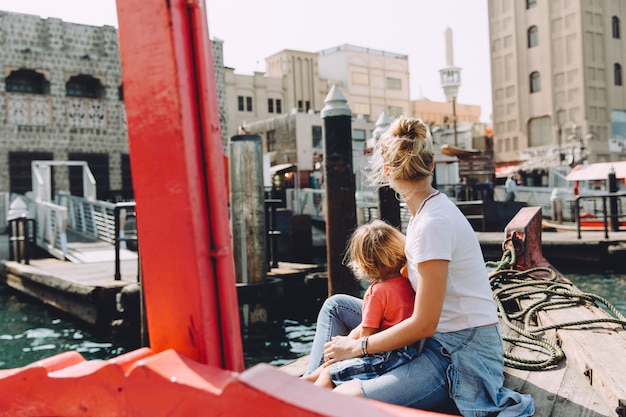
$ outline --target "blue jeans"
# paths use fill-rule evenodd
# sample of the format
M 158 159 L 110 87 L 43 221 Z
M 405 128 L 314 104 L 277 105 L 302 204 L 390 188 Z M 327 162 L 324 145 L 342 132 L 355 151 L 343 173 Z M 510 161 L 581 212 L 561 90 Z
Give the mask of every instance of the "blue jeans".
M 318 315 L 316 326 L 316 331 L 312 345 L 310 357 L 307 370 L 305 374 L 311 373 L 324 363 L 324 344 L 329 341 L 335 336 L 344 336 L 348 335 L 350 331 L 360 325 L 362 318 L 361 312 L 362 300 L 358 298 L 343 294 L 337 294 L 326 299 Z

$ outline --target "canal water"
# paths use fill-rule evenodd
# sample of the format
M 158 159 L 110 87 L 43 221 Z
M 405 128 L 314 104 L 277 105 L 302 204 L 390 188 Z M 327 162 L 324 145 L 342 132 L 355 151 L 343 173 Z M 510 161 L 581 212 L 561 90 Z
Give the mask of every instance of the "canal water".
M 5 286 L 0 286 L 0 369 L 20 367 L 55 354 L 71 350 L 78 351 L 87 359 L 107 359 L 123 353 L 129 349 L 123 343 L 110 336 L 99 335 L 67 316 Z M 244 341 L 244 356 L 246 367 L 262 362 L 278 366 L 289 362 L 309 352 L 315 329 L 314 320 L 301 318 L 297 320 L 288 319 L 276 324 L 269 341 Z M 626 315 L 626 272 L 592 272 L 568 271 L 562 267 L 558 269 L 582 291 L 597 294 L 615 305 L 617 309 Z

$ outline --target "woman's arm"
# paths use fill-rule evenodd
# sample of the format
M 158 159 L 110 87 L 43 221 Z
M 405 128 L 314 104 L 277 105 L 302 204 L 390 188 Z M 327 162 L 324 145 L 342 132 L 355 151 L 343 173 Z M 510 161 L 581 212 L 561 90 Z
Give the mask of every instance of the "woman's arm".
M 370 336 L 367 341 L 367 353 L 376 353 L 389 351 L 410 345 L 422 339 L 432 336 L 436 330 L 443 306 L 446 288 L 449 262 L 445 260 L 432 260 L 418 264 L 418 283 L 416 291 L 415 305 L 412 316 L 390 328 Z M 330 363 L 341 360 L 362 355 L 361 340 L 356 340 L 343 337 L 336 337 L 326 344 L 324 352 Z

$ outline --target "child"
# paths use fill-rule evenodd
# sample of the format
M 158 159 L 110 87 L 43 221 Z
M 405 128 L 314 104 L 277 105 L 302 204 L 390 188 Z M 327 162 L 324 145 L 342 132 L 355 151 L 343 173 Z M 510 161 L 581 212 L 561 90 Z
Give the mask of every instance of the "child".
M 358 279 L 364 279 L 372 283 L 365 293 L 363 300 L 361 325 L 353 330 L 349 336 L 355 339 L 364 338 L 362 345 L 363 356 L 338 362 L 328 366 L 321 365 L 316 371 L 302 378 L 320 386 L 331 388 L 352 379 L 367 379 L 384 373 L 414 358 L 419 353 L 415 347 L 406 347 L 397 350 L 371 355 L 367 355 L 367 336 L 390 327 L 412 315 L 415 294 L 408 280 L 401 272 L 407 262 L 404 250 L 405 238 L 400 231 L 381 220 L 374 220 L 354 230 L 344 260 Z

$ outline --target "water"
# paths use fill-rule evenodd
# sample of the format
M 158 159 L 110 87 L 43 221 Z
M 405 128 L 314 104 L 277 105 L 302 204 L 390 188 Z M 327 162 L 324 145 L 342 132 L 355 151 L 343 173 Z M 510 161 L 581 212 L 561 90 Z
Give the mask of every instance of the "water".
M 79 352 L 87 359 L 106 359 L 117 356 L 127 351 L 122 342 L 112 340 L 109 336 L 97 335 L 71 318 L 55 310 L 4 286 L 0 286 L 0 369 L 20 367 L 55 354 L 73 350 Z M 268 341 L 244 341 L 244 357 L 246 368 L 262 362 L 278 366 L 282 365 L 309 353 L 315 330 L 315 324 L 311 319 L 285 320 L 274 324 Z M 582 291 L 600 295 L 616 306 L 619 311 L 626 315 L 626 272 L 591 272 L 569 271 L 558 269 Z

